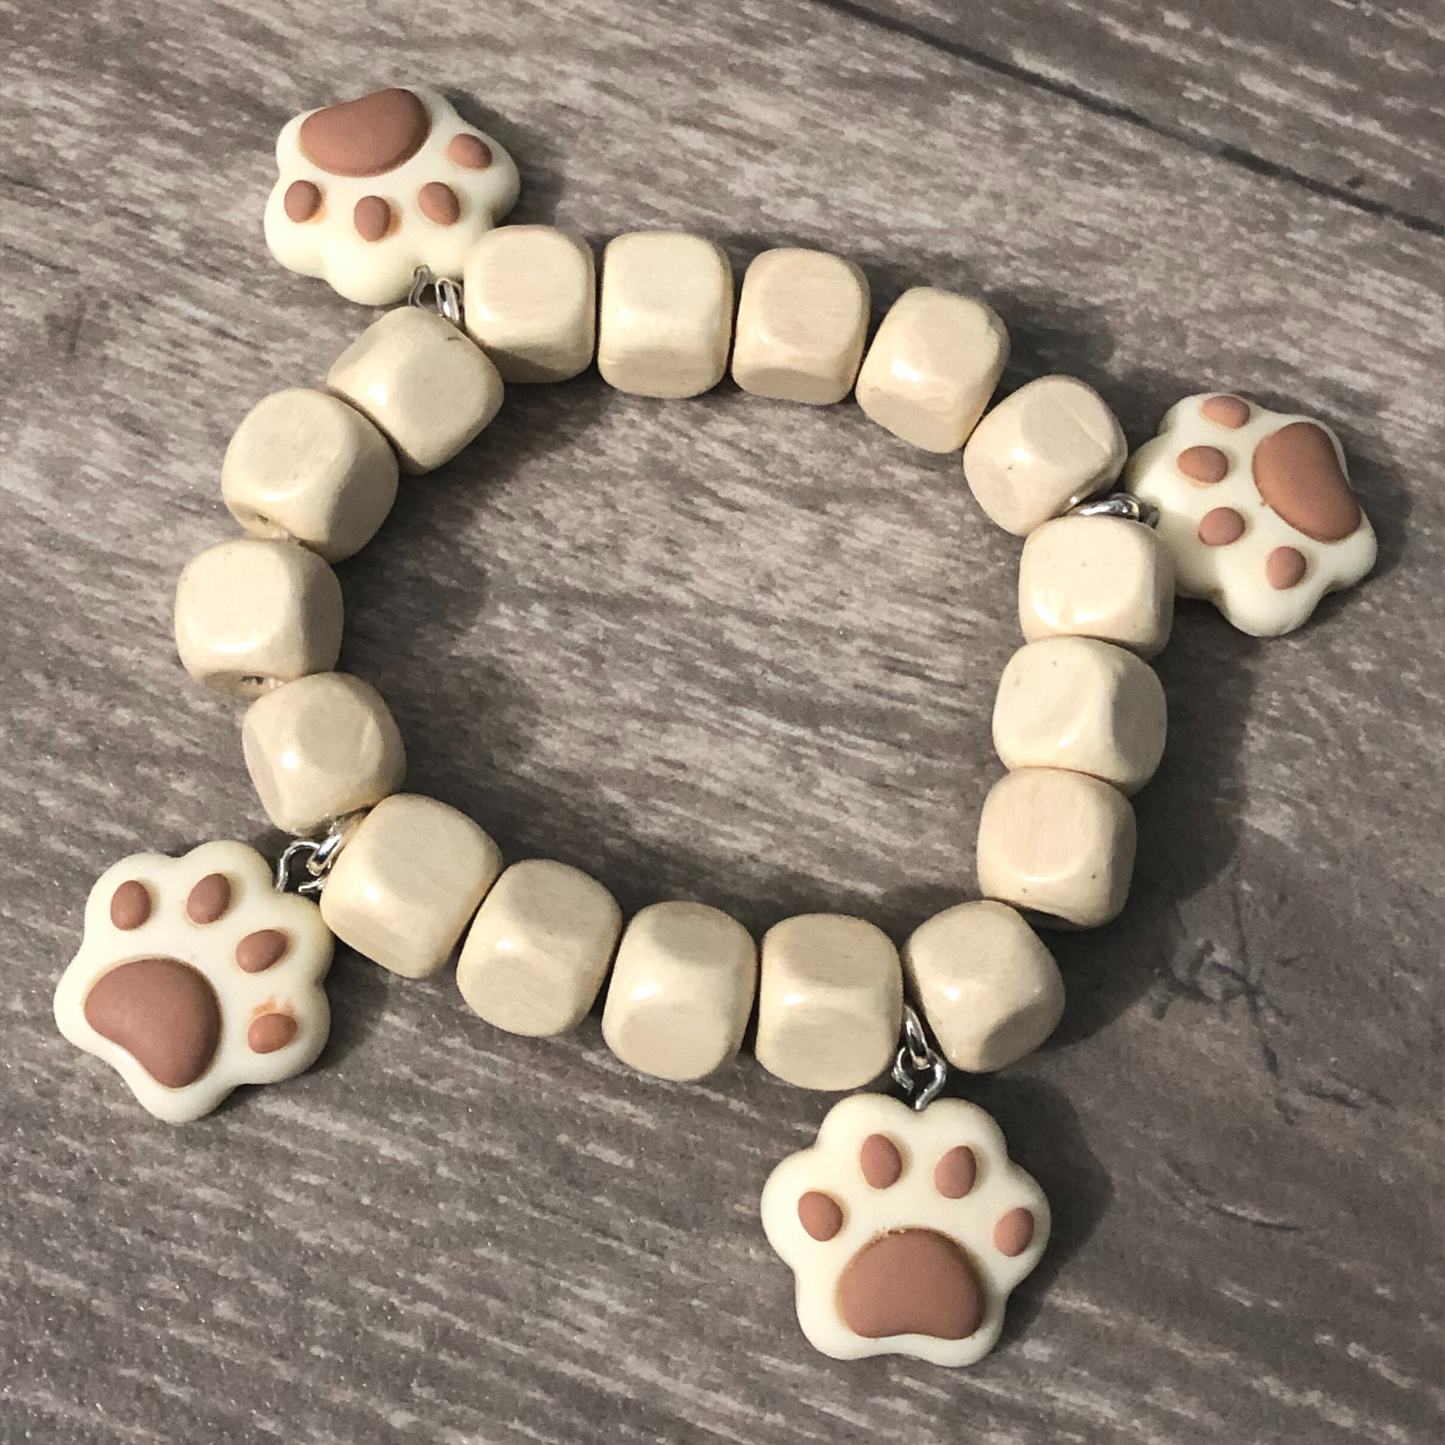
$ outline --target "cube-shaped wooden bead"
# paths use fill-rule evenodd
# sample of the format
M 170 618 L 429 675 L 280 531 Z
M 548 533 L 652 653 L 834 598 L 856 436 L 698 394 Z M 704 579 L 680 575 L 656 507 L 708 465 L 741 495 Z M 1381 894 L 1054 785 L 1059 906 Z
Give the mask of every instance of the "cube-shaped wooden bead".
M 904 292 L 890 308 L 872 342 L 857 379 L 856 399 L 869 418 L 913 445 L 939 454 L 961 449 L 982 416 L 1008 360 L 1010 342 L 1003 321 L 981 301 L 932 287 L 917 287 Z
M 342 642 L 343 602 L 339 582 L 325 560 L 295 542 L 245 537 L 215 545 L 190 560 L 178 580 L 175 609 L 175 639 L 181 662 L 191 676 L 220 691 L 251 697 L 300 677 L 334 668 Z
M 486 232 L 469 248 L 464 267 L 465 318 L 467 329 L 493 361 L 505 383 L 552 383 L 571 378 L 590 366 L 596 346 L 596 284 L 593 251 L 585 241 L 551 227 L 539 225 L 509 225 Z
M 746 269 L 740 294 L 732 359 L 732 376 L 741 389 L 759 396 L 818 405 L 836 403 L 846 397 L 858 372 L 868 327 L 870 294 L 867 279 L 857 265 L 833 254 L 798 248 L 779 248 L 759 254 Z
M 474 821 L 444 803 L 420 795 L 393 794 L 376 805 L 348 835 L 319 897 L 323 920 L 339 939 L 369 959 L 399 975 L 416 979 L 434 974 L 446 964 L 471 919 L 503 868 L 500 849 Z
M 397 452 L 402 470 L 413 475 L 429 472 L 454 457 L 490 423 L 503 401 L 503 382 L 494 364 L 468 336 L 437 313 L 406 305 L 385 314 L 364 331 L 339 357 L 327 375 L 327 386 L 366 415 L 383 432 Z
M 888 937 L 867 921 L 842 915 L 816 914 L 790 918 L 771 928 L 762 941 L 756 1055 L 765 1068 L 791 1084 L 814 1089 L 841 1090 L 862 1087 L 888 1067 L 897 1046 L 902 1020 L 902 978 L 899 957 Z
M 1097 392 L 1079 379 L 1056 375 L 1036 379 L 1004 399 L 979 422 L 969 438 L 963 456 L 965 479 L 982 509 L 997 524 L 1015 535 L 1027 535 L 1036 527 L 1107 486 L 1120 474 L 1128 450 L 1121 426 Z
M 618 390 L 656 398 L 686 398 L 713 388 L 725 374 L 732 331 L 733 279 L 727 256 L 714 242 L 695 235 L 657 231 L 629 233 L 612 239 L 603 253 L 597 362 L 602 378 Z
M 600 883 L 573 867 L 552 860 L 528 860 L 513 865 L 504 872 L 482 904 L 463 945 L 457 972 L 458 986 L 467 1004 L 488 1023 L 514 1033 L 535 1036 L 558 1035 L 576 1026 L 589 1011 L 606 975 L 621 930 L 622 916 L 615 899 Z
M 374 536 L 391 509 L 398 487 L 398 459 L 384 436 L 365 416 L 341 399 L 321 391 L 293 388 L 264 397 L 244 418 L 228 446 L 222 466 L 222 496 L 228 508 L 248 533 L 265 538 L 292 537 L 331 563 L 353 555 Z
M 1027 644 L 1010 659 L 1001 676 L 992 718 L 994 747 L 1007 768 L 1050 767 L 1091 774 L 1132 795 L 1152 777 L 1162 757 L 1167 732 L 1167 710 L 1164 689 L 1153 669 L 1128 650 L 1090 638 L 1058 635 Z
M 1129 801 L 1114 787 L 1091 776 L 1053 768 L 1029 768 L 1011 772 L 997 782 L 986 797 L 980 818 L 976 855 L 979 886 L 984 897 L 1008 903 L 1050 925 L 1080 928 L 1098 927 L 1118 915 L 1126 900 L 1136 849 L 1135 818 Z
M 963 903 L 934 916 L 916 930 L 904 946 L 902 957 L 908 981 L 947 1060 L 956 1067 L 975 1072 L 990 1072 L 1005 1067 L 1033 1051 L 1050 1036 L 1062 1016 L 1065 1001 L 1064 982 L 1050 952 L 1015 908 L 995 901 Z
M 1050 520 L 1032 532 L 1024 544 L 1019 568 L 1019 607 L 1022 632 L 1029 642 L 1053 635 L 1087 636 L 1122 646 L 1147 659 L 1157 654 L 1167 643 L 1172 626 L 1175 592 L 1172 559 L 1151 527 L 1118 517 L 1077 515 Z
M 710 906 L 687 902 L 664 902 L 642 909 L 627 926 L 617 952 L 602 1019 L 603 1036 L 618 1058 L 641 1072 L 673 1080 L 694 1080 L 712 1072 L 736 1054 L 749 1018 L 756 985 L 757 947 L 747 930 L 729 916 Z
M 401 787 L 407 767 L 401 735 L 383 699 L 368 683 L 348 674 L 328 672 L 304 677 L 264 694 L 251 704 L 243 720 L 242 741 L 247 769 L 269 819 L 281 831 L 301 835 L 316 833 L 332 820 L 375 805 Z

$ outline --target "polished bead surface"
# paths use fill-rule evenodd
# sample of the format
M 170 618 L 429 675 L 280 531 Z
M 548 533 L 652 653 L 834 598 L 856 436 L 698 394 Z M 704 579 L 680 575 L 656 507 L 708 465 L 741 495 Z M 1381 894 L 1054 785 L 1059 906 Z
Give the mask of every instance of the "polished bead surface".
M 1122 646 L 1147 659 L 1156 655 L 1167 643 L 1172 625 L 1175 593 L 1172 560 L 1152 529 L 1137 522 L 1115 517 L 1078 515 L 1053 519 L 1032 532 L 1024 544 L 1019 566 L 1019 606 L 1021 629 L 1030 642 L 1054 635 L 1087 636 Z
M 301 835 L 315 833 L 332 820 L 375 805 L 402 786 L 407 768 L 401 735 L 382 697 L 368 683 L 346 673 L 324 672 L 289 682 L 259 697 L 248 709 L 242 725 L 243 752 L 252 781 L 271 822 L 284 832 Z
M 182 664 L 192 677 L 222 692 L 251 697 L 305 675 L 332 669 L 337 661 L 342 640 L 343 606 L 340 584 L 324 559 L 295 542 L 243 537 L 223 542 L 197 555 L 184 569 L 177 584 L 175 607 L 175 641 Z
M 582 239 L 545 225 L 515 225 L 496 228 L 482 235 L 468 251 L 464 269 L 465 316 L 467 329 L 495 364 L 505 383 L 553 383 L 571 378 L 587 368 L 594 357 L 596 326 L 596 285 L 594 257 L 590 246 Z
M 503 383 L 495 365 L 465 333 L 439 315 L 419 307 L 403 306 L 381 316 L 342 353 L 327 375 L 327 386 L 370 418 L 395 447 L 402 470 L 413 475 L 430 472 L 455 456 L 491 422 L 503 400 Z
M 965 478 L 981 508 L 996 524 L 1016 535 L 1026 535 L 1045 521 L 1107 486 L 1118 476 L 1126 458 L 1127 444 L 1120 424 L 1098 393 L 1077 378 L 1054 375 L 1033 380 L 995 406 L 975 427 L 962 454 Z
M 869 319 L 869 285 L 862 271 L 852 262 L 829 253 L 798 248 L 779 248 L 759 254 L 748 266 L 741 286 L 732 361 L 732 377 L 742 390 L 763 397 L 820 405 L 835 403 L 846 397 L 859 370 Z
M 733 278 L 728 258 L 717 244 L 698 235 L 652 230 L 619 235 L 608 244 L 603 254 L 597 362 L 602 378 L 618 390 L 658 398 L 687 398 L 713 388 L 725 374 L 732 332 Z
M 862 1087 L 889 1066 L 900 1034 L 902 1014 L 902 976 L 898 954 L 885 934 L 865 920 L 842 915 L 815 914 L 792 917 L 774 926 L 762 940 L 756 1053 L 761 1064 L 780 1078 L 802 1087 L 834 1091 Z
M 1036 1049 L 1056 1028 L 1064 1008 L 1064 983 L 1051 953 L 1020 914 L 1006 904 L 987 900 L 961 904 L 937 914 L 914 931 L 901 952 L 906 976 L 942 1052 L 953 1066 L 975 1072 L 990 1072 L 1007 1066 Z
M 602 1019 L 603 1036 L 617 1057 L 639 1071 L 667 1079 L 691 1080 L 713 1072 L 737 1052 L 751 1012 L 757 977 L 757 947 L 747 930 L 725 913 L 703 904 L 665 901 L 643 909 L 628 924 L 618 949 Z
M 1151 779 L 1162 757 L 1167 733 L 1167 707 L 1163 687 L 1153 669 L 1130 651 L 1092 638 L 1056 636 L 1029 643 L 1013 655 L 1001 676 L 992 718 L 993 743 L 1001 760 L 1011 770 L 1026 767 L 1053 767 L 1091 774 L 1131 795 Z
M 940 454 L 961 449 L 985 410 L 1009 357 L 1009 337 L 1003 322 L 989 306 L 974 299 L 932 287 L 915 287 L 903 293 L 888 311 L 875 336 L 857 378 L 856 397 L 863 411 L 876 423 L 919 448 Z
M 1048 926 L 1087 928 L 1099 926 L 1118 916 L 1126 900 L 1136 849 L 1134 810 L 1120 791 L 1094 777 L 1053 768 L 1027 768 L 1009 773 L 991 788 L 981 812 L 976 852 L 979 887 L 985 897 L 1010 904 Z
M 535 1036 L 557 1035 L 575 1027 L 589 1011 L 606 975 L 622 927 L 621 911 L 604 885 L 571 866 L 551 860 L 525 860 L 506 869 L 484 901 L 463 944 L 456 980 L 466 1003 L 489 1024 L 514 1033 Z
M 253 407 L 232 436 L 222 466 L 222 498 L 239 523 L 252 535 L 265 538 L 292 538 L 332 563 L 351 556 L 372 539 L 393 506 L 398 486 L 398 459 L 386 439 L 366 417 L 343 400 L 320 391 L 292 388 L 269 395 Z
M 502 871 L 502 854 L 492 839 L 466 815 L 437 800 L 414 794 L 394 794 L 378 803 L 349 834 L 321 892 L 320 905 L 324 922 L 340 940 L 389 971 L 411 978 L 430 976 L 444 967 L 485 895 Z

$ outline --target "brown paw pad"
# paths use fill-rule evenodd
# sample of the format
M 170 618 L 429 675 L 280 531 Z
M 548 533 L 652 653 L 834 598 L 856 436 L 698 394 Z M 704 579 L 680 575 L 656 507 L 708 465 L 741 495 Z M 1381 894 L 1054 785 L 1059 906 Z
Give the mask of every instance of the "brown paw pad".
M 302 155 L 321 171 L 339 177 L 376 177 L 398 168 L 418 152 L 431 132 L 431 119 L 423 101 L 409 89 L 391 88 L 308 113 L 299 125 L 298 142 Z
M 325 1041 L 330 1016 L 321 983 L 330 961 L 332 942 L 314 903 L 274 892 L 265 860 L 241 843 L 222 842 L 203 845 L 181 859 L 141 854 L 117 864 L 98 881 L 87 905 L 85 939 L 56 988 L 55 1017 L 65 1037 L 115 1066 L 144 1106 L 160 1117 L 179 1123 L 209 1111 L 239 1083 L 269 1082 L 298 1072 L 310 1063 Z
M 1127 488 L 1159 509 L 1159 535 L 1172 555 L 1179 595 L 1210 598 L 1233 624 L 1254 635 L 1279 635 L 1303 624 L 1325 593 L 1357 583 L 1373 565 L 1376 547 L 1373 529 L 1350 491 L 1338 439 L 1318 421 L 1279 414 L 1228 394 L 1208 394 L 1184 399 L 1167 413 L 1160 434 L 1131 457 L 1123 477 Z
M 770 1242 L 796 1274 L 799 1321 L 814 1346 L 841 1359 L 876 1353 L 909 1354 L 947 1364 L 969 1363 L 987 1351 L 997 1337 L 1008 1292 L 1036 1263 L 1048 1236 L 1048 1206 L 1033 1180 L 1009 1160 L 997 1127 L 981 1110 L 957 1100 L 938 1101 L 919 1114 L 884 1096 L 857 1095 L 833 1107 L 814 1145 L 779 1164 L 765 1188 L 761 1213 Z
M 97 1034 L 127 1050 L 156 1082 L 170 1089 L 181 1089 L 199 1080 L 212 1065 L 221 1032 L 221 1006 L 214 989 L 202 973 L 177 958 L 146 957 L 121 964 L 98 979 L 85 998 L 84 1017 Z
M 969 1260 L 956 1240 L 935 1230 L 906 1228 L 876 1237 L 860 1249 L 844 1270 L 838 1284 L 838 1308 L 843 1321 L 855 1334 L 870 1339 L 916 1334 L 942 1340 L 964 1340 L 982 1325 L 985 1310 L 983 1289 Z

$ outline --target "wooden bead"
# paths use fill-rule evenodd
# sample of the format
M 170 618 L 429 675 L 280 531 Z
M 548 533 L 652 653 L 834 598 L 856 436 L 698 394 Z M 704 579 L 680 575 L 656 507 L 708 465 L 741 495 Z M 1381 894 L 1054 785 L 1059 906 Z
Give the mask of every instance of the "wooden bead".
M 182 664 L 192 677 L 224 693 L 252 696 L 305 675 L 333 669 L 339 655 L 343 626 L 343 594 L 333 571 L 321 557 L 293 542 L 245 537 L 223 542 L 197 555 L 183 570 L 176 589 L 175 640 Z
M 1110 484 L 1120 473 L 1128 450 L 1122 427 L 1099 395 L 1088 384 L 1071 377 L 1054 375 L 1033 380 L 1005 399 L 977 424 L 962 454 L 966 480 L 981 508 L 996 524 L 1016 535 L 1027 535 L 1036 527 Z
M 854 263 L 824 252 L 795 248 L 779 248 L 759 254 L 747 267 L 740 294 L 732 363 L 732 377 L 741 389 L 758 396 L 818 405 L 832 404 L 846 397 L 858 372 L 868 327 L 870 294 L 867 278 Z
M 1009 773 L 991 788 L 981 813 L 975 856 L 980 890 L 988 898 L 1005 902 L 1056 926 L 1087 928 L 1102 925 L 1118 915 L 1126 900 L 1136 849 L 1135 819 L 1131 805 L 1118 790 L 1096 778 L 1059 769 L 1027 768 Z
M 603 379 L 619 390 L 650 397 L 683 398 L 712 389 L 725 374 L 732 328 L 733 277 L 724 251 L 709 239 L 681 233 L 660 231 L 629 233 L 612 239 L 603 254 L 597 362 Z
M 583 240 L 545 225 L 515 225 L 497 228 L 482 235 L 468 251 L 464 269 L 465 317 L 468 331 L 487 352 L 505 383 L 561 382 L 580 373 L 590 365 L 596 345 L 596 283 L 593 251 Z
M 332 820 L 375 805 L 401 787 L 407 767 L 401 735 L 383 699 L 369 684 L 345 673 L 325 672 L 291 681 L 259 697 L 248 709 L 242 725 L 242 742 L 247 769 L 269 819 L 282 831 L 299 835 L 315 833 Z
M 902 956 L 907 977 L 943 1054 L 953 1066 L 977 1073 L 998 1070 L 1034 1051 L 1051 1034 L 1061 1018 L 1065 1000 L 1064 983 L 1051 953 L 1016 910 L 995 900 L 959 904 L 921 924 L 905 944 Z
M 862 1087 L 889 1066 L 900 1035 L 902 1015 L 902 976 L 897 952 L 885 934 L 865 920 L 839 915 L 816 914 L 793 917 L 774 926 L 762 939 L 756 1055 L 766 1069 L 788 1082 L 806 1088 L 841 1090 Z
M 1167 709 L 1164 690 L 1154 670 L 1129 651 L 1088 637 L 1056 636 L 1028 644 L 1013 655 L 1001 676 L 992 719 L 994 747 L 1007 768 L 1053 767 L 1091 774 L 1132 795 L 1152 777 L 1161 759 L 1167 732 Z
M 508 867 L 484 901 L 463 944 L 456 980 L 466 1003 L 489 1024 L 514 1033 L 535 1036 L 557 1035 L 575 1027 L 588 1012 L 604 980 L 622 925 L 621 911 L 607 888 L 575 868 L 551 860 L 528 860 Z
M 370 418 L 396 448 L 402 470 L 413 475 L 430 472 L 455 456 L 490 423 L 503 401 L 503 382 L 494 364 L 463 332 L 435 312 L 405 305 L 381 316 L 342 353 L 328 373 L 327 386 Z
M 1163 649 L 1171 632 L 1174 604 L 1174 579 L 1171 559 L 1151 527 L 1121 518 L 1078 515 L 1051 520 L 1032 532 L 1023 546 L 1019 574 L 1019 606 L 1022 631 L 1029 642 L 1053 635 L 1088 636 L 1125 647 L 1147 660 Z
M 859 372 L 856 388 L 857 402 L 872 420 L 913 445 L 939 454 L 961 449 L 982 416 L 1010 355 L 1008 333 L 1000 317 L 980 301 L 931 287 L 915 287 L 903 293 L 886 314 Z
M 713 1072 L 737 1052 L 750 1015 L 757 977 L 757 948 L 746 928 L 713 907 L 689 902 L 663 902 L 641 910 L 628 925 L 619 946 L 602 1018 L 603 1037 L 619 1059 L 641 1072 L 672 1080 L 696 1079 Z
M 323 392 L 294 387 L 265 397 L 244 418 L 228 446 L 222 466 L 222 493 L 225 504 L 248 533 L 265 538 L 292 537 L 331 563 L 359 551 L 374 535 L 392 508 L 398 485 L 398 462 L 383 434 L 355 408 Z
M 444 803 L 418 795 L 394 794 L 378 803 L 349 834 L 320 895 L 322 919 L 339 939 L 379 965 L 405 977 L 418 978 L 434 974 L 445 965 L 482 900 L 502 870 L 502 854 L 492 839 L 472 820 Z

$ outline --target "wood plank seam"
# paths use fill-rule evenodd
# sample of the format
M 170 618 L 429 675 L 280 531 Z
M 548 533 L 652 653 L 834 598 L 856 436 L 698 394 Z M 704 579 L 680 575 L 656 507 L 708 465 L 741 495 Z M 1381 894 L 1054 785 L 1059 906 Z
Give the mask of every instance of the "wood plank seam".
M 1118 120 L 1208 156 L 1234 164 L 1263 177 L 1291 184 L 1360 212 L 1396 222 L 1413 231 L 1445 239 L 1445 226 L 1430 218 L 1355 193 L 1288 166 L 1270 160 L 1232 142 L 1212 142 L 1185 129 L 1159 121 L 1130 106 L 1114 101 L 1067 81 L 1048 76 L 897 17 L 878 14 L 854 0 L 809 0 L 809 3 L 892 34 L 911 39 L 934 50 L 1076 104 L 1093 113 Z

